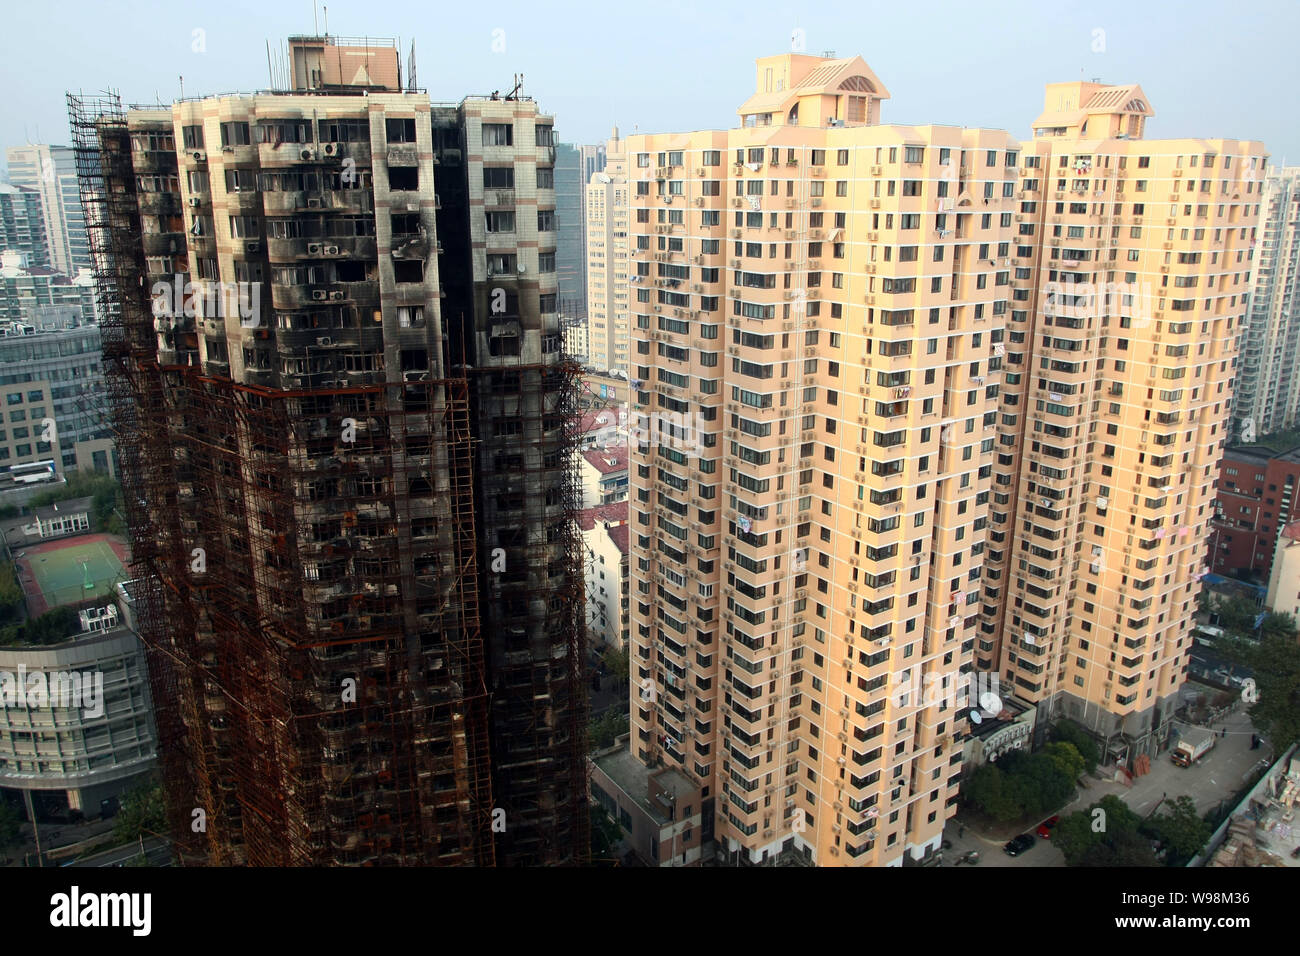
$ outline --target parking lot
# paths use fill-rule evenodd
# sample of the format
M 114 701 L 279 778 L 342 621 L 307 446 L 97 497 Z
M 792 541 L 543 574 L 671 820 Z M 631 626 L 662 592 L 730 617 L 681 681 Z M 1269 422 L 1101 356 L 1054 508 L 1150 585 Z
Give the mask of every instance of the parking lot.
M 1087 778 L 1088 786 L 1080 789 L 1075 799 L 1059 811 L 1061 817 L 1084 809 L 1108 795 L 1117 795 L 1135 812 L 1144 816 L 1151 814 L 1164 797 L 1192 796 L 1201 815 L 1213 810 L 1243 787 L 1255 769 L 1267 765 L 1271 758 L 1272 750 L 1266 742 L 1257 750 L 1250 750 L 1254 729 L 1244 711 L 1236 711 L 1215 724 L 1215 730 L 1226 730 L 1226 735 L 1216 740 L 1215 747 L 1194 766 L 1185 769 L 1173 764 L 1166 751 L 1152 759 L 1151 772 L 1128 783 Z M 980 852 L 979 866 L 1017 867 L 1064 866 L 1064 856 L 1049 840 L 1037 839 L 1034 846 L 1014 858 L 1004 853 L 1002 848 L 1009 838 L 1020 832 L 1033 832 L 1039 821 L 1003 834 L 980 833 L 965 823 L 960 812 L 946 827 L 944 836 L 953 846 L 944 851 L 943 866 L 966 865 L 955 862 L 969 850 Z

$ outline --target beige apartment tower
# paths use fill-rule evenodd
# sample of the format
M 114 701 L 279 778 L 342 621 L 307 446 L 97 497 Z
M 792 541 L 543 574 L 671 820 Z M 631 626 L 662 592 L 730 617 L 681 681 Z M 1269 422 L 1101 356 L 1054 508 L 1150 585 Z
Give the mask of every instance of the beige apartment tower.
M 633 137 L 625 144 L 631 196 L 630 322 L 634 425 L 630 466 L 632 751 L 647 766 L 679 769 L 702 787 L 705 831 L 728 862 L 762 863 L 785 853 L 819 865 L 895 865 L 933 853 L 955 808 L 969 714 L 1012 695 L 1083 722 L 1114 753 L 1152 752 L 1185 669 L 1188 618 L 1230 390 L 1264 150 L 1259 144 L 1219 141 L 1143 142 L 1150 107 L 1138 87 L 1053 84 L 1030 143 L 996 130 L 880 125 L 885 88 L 864 61 L 788 54 L 758 60 L 755 90 L 736 129 Z
M 606 162 L 604 170 L 593 173 L 584 193 L 586 224 L 587 284 L 587 363 L 601 370 L 626 370 L 628 366 L 629 277 L 628 270 L 629 242 L 629 188 L 626 152 L 616 126 L 606 146 Z

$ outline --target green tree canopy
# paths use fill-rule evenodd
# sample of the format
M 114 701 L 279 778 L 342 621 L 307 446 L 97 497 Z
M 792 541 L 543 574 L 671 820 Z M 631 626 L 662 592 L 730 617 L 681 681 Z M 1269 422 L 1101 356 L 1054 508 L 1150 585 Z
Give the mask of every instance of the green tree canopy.
M 8 621 L 21 617 L 24 597 L 16 576 L 14 565 L 10 562 L 0 562 L 0 620 Z
M 608 671 L 620 683 L 627 682 L 629 675 L 629 657 L 626 651 L 611 646 L 606 648 L 602 656 L 603 661 Z
M 1165 862 L 1171 866 L 1183 866 L 1208 842 L 1213 832 L 1211 825 L 1197 814 L 1194 800 L 1188 796 L 1181 796 L 1163 804 L 1160 813 L 1147 820 L 1142 830 L 1159 840 L 1168 849 L 1169 855 Z
M 1108 866 L 1157 866 L 1158 862 L 1147 841 L 1139 832 L 1143 820 L 1117 796 L 1107 795 L 1084 810 L 1063 817 L 1053 832 L 1052 841 L 1063 853 L 1069 866 L 1103 867 Z
M 0 849 L 5 849 L 17 842 L 19 838 L 24 817 L 4 798 L 0 796 Z
M 1077 773 L 1073 772 L 1076 766 L 1081 766 L 1081 757 L 1067 744 L 1052 753 L 1029 754 L 1020 750 L 1013 750 L 993 762 L 977 768 L 971 776 L 965 788 L 966 798 L 969 803 L 999 822 L 1005 822 L 1048 813 L 1068 802 L 1074 791 Z
M 1052 738 L 1057 741 L 1067 742 L 1072 744 L 1084 762 L 1085 769 L 1089 772 L 1094 772 L 1101 758 L 1100 746 L 1083 727 L 1071 720 L 1062 718 L 1052 726 Z
M 629 726 L 628 717 L 614 709 L 610 709 L 600 718 L 591 722 L 589 726 L 589 749 L 597 750 L 612 746 L 618 737 L 628 732 Z
M 161 786 L 153 781 L 140 784 L 124 794 L 114 828 L 114 836 L 125 843 L 136 840 L 143 835 L 161 834 L 166 832 L 165 808 Z
M 0 645 L 26 644 L 31 645 L 46 645 L 60 643 L 79 632 L 79 618 L 77 610 L 71 606 L 59 606 L 40 616 L 21 623 L 0 627 Z
M 1256 699 L 1250 704 L 1249 713 L 1253 724 L 1270 739 L 1276 752 L 1280 752 L 1300 738 L 1300 638 L 1297 634 L 1295 621 L 1290 615 L 1276 614 L 1266 618 L 1258 641 L 1235 634 L 1230 634 L 1215 642 L 1216 650 L 1232 661 L 1246 666 L 1253 672 L 1255 685 L 1250 693 Z

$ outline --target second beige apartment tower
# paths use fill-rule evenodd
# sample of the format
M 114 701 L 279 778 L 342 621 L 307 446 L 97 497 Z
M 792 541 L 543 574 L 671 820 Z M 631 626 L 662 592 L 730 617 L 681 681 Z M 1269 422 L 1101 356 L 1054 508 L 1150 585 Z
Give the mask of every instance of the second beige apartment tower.
M 630 465 L 632 752 L 646 765 L 678 768 L 700 784 L 706 803 L 704 827 L 728 862 L 759 863 L 792 854 L 819 865 L 896 865 L 933 854 L 956 807 L 969 715 L 989 691 L 1038 706 L 1040 727 L 1063 715 L 1082 723 L 1119 762 L 1164 746 L 1173 700 L 1185 676 L 1189 624 L 1215 466 L 1229 408 L 1264 148 L 1230 140 L 1143 141 L 1151 109 L 1139 87 L 1052 84 L 1030 142 L 990 129 L 880 124 L 885 87 L 860 57 L 837 59 L 791 54 L 759 59 L 755 87 L 735 129 L 629 137 L 626 146 L 630 201 L 630 374 L 636 418 Z

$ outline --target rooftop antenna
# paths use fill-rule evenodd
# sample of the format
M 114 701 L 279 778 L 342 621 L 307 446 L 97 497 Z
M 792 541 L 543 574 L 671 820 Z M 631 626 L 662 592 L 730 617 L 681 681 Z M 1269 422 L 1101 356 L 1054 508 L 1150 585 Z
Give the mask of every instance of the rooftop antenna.
M 328 18 L 328 8 L 327 4 L 322 6 L 323 11 L 325 27 L 325 36 L 329 37 Z
M 268 80 L 269 88 L 274 89 L 276 85 L 275 82 L 271 58 L 271 53 L 269 45 L 269 38 L 266 42 L 266 47 L 268 70 Z
M 180 89 L 180 97 L 183 101 L 184 99 L 183 75 L 179 75 L 178 78 Z
M 515 100 L 522 86 L 523 80 L 523 73 L 519 74 L 514 74 L 514 86 L 511 92 L 505 98 L 506 101 L 511 101 Z
M 313 0 L 313 12 L 314 30 L 317 36 L 319 34 L 319 24 L 317 16 L 317 3 Z

